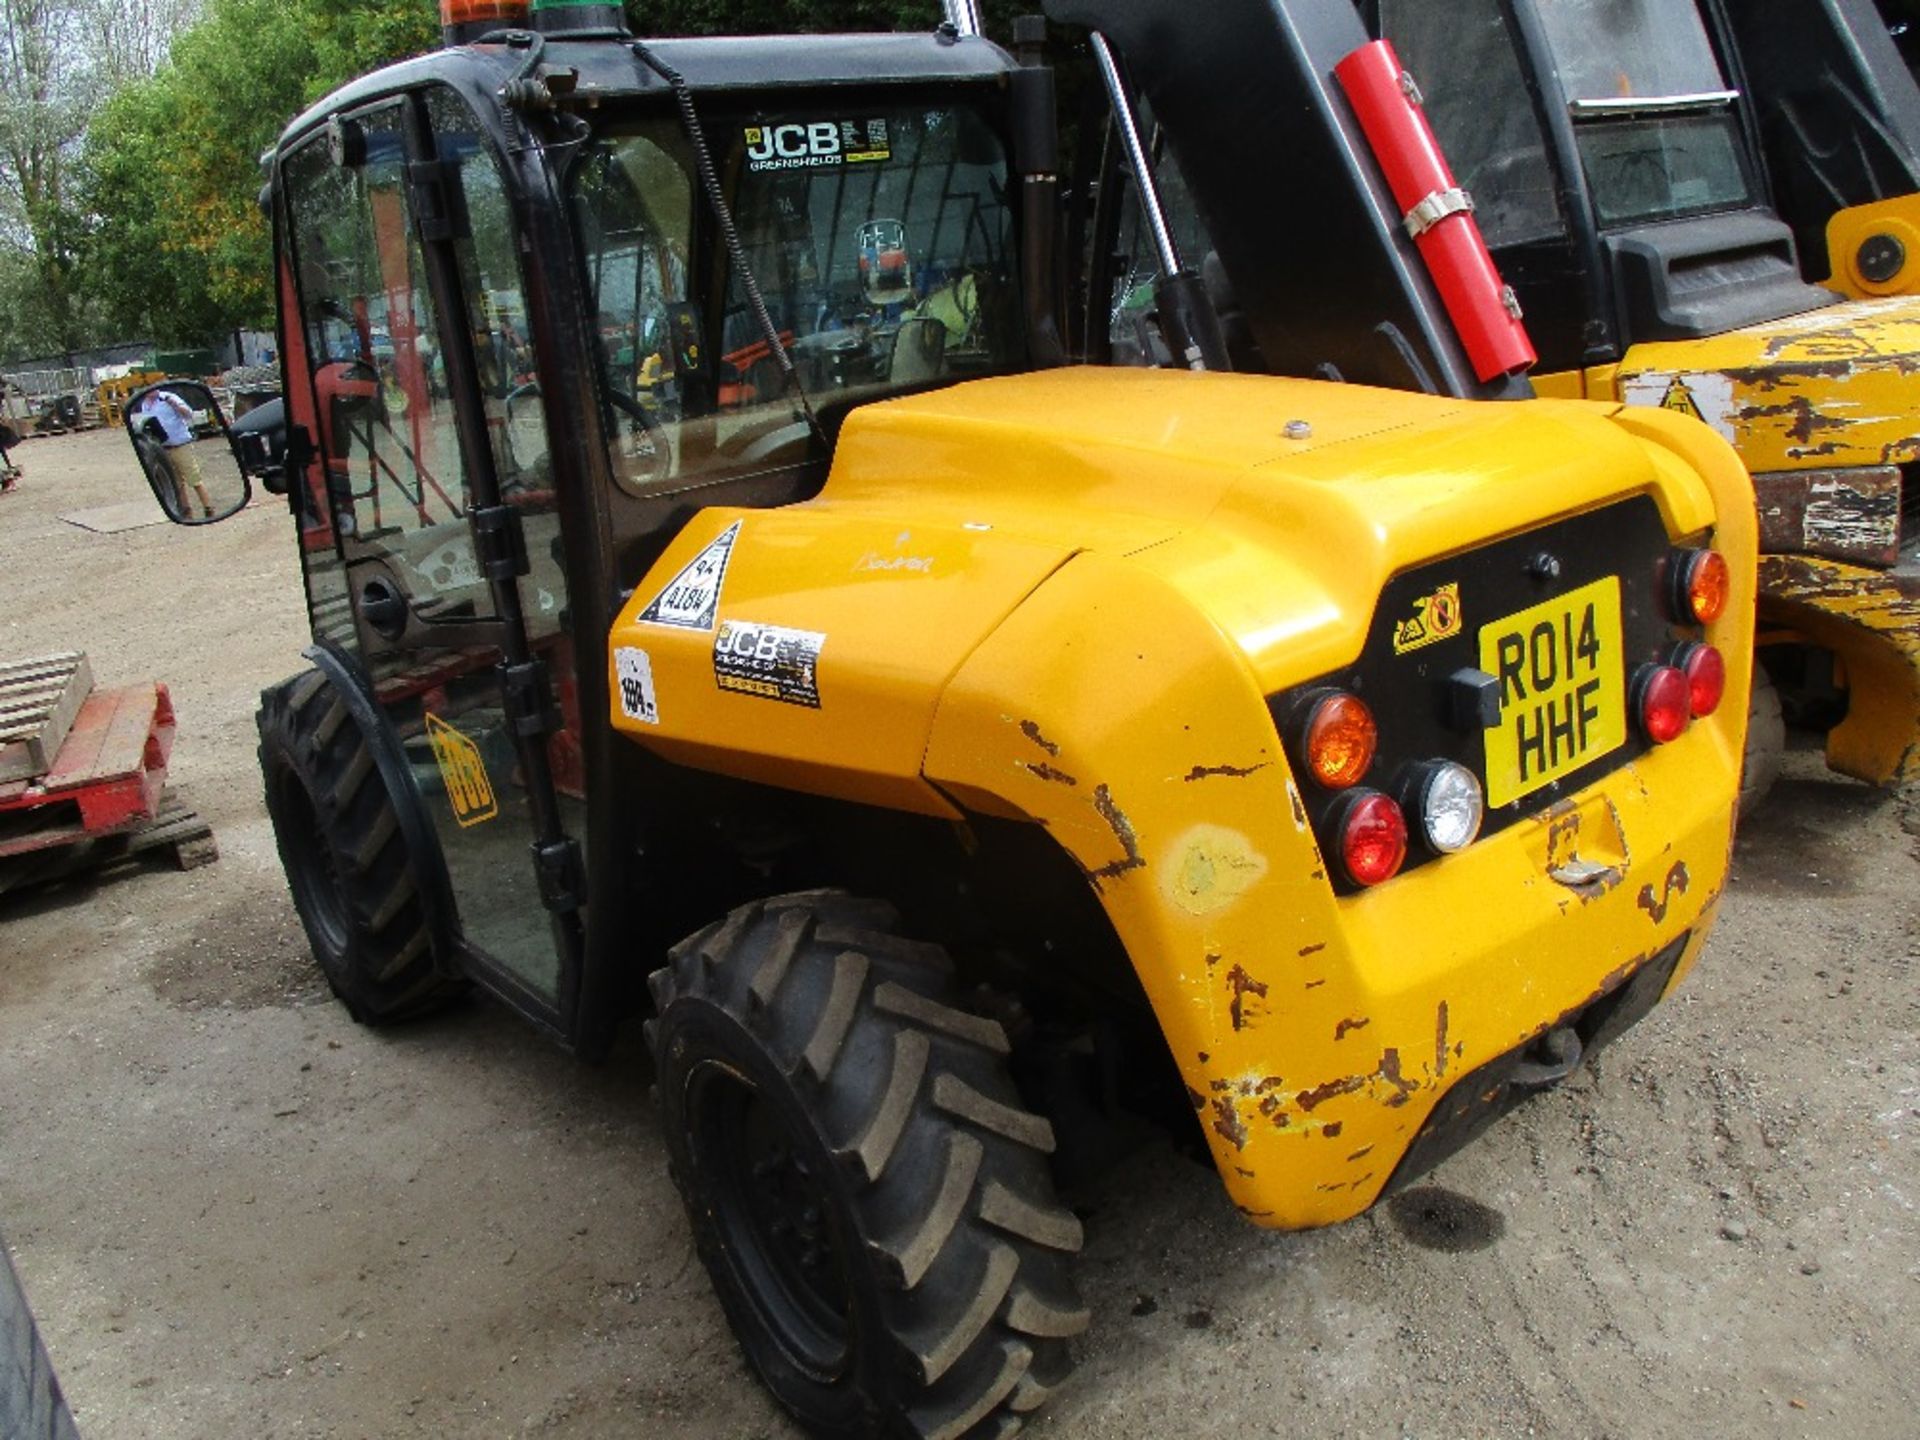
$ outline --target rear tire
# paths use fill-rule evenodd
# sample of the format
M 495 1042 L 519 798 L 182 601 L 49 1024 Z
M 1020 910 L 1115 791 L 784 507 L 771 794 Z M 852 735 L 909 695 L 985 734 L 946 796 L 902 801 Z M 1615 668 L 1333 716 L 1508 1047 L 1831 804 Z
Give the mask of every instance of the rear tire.
M 429 921 L 421 898 L 418 872 L 369 743 L 331 683 L 318 670 L 310 670 L 262 693 L 257 720 L 267 807 L 294 903 L 324 976 L 355 1020 L 371 1026 L 398 1022 L 438 1010 L 465 988 L 437 970 Z
M 1784 756 L 1786 735 L 1781 696 L 1769 674 L 1756 659 L 1750 700 L 1747 739 L 1743 762 L 1738 814 L 1744 818 L 1750 816 L 1764 801 L 1779 778 Z
M 1006 1068 L 1007 1038 L 998 1023 L 954 1007 L 945 951 L 899 938 L 892 907 L 830 891 L 751 904 L 683 942 L 650 981 L 659 1017 L 648 1024 L 673 1171 L 702 1257 L 748 1359 L 779 1403 L 817 1435 L 952 1440 L 1013 1435 L 1071 1368 L 1066 1341 L 1089 1321 L 1070 1274 L 1082 1227 L 1055 1197 L 1046 1156 L 1054 1147 L 1050 1124 L 1024 1109 Z

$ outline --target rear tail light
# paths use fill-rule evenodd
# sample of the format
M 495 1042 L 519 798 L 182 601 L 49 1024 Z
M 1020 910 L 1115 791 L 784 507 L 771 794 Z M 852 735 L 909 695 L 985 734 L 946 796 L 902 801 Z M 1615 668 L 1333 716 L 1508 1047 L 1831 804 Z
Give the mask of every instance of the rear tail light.
M 1418 768 L 1408 792 L 1408 806 L 1419 825 L 1423 841 L 1434 854 L 1444 856 L 1464 850 L 1478 838 L 1485 816 L 1485 796 L 1480 782 L 1471 770 L 1455 762 L 1431 762 Z
M 1692 711 L 1690 682 L 1686 673 L 1674 666 L 1646 664 L 1641 666 L 1634 676 L 1631 694 L 1631 707 L 1642 731 L 1654 744 L 1666 744 L 1678 738 L 1686 730 Z
M 1308 710 L 1302 745 L 1309 773 L 1317 783 L 1331 791 L 1355 787 L 1365 776 L 1377 754 L 1378 728 L 1370 709 L 1359 698 L 1344 692 L 1330 692 L 1317 699 Z
M 1688 681 L 1690 714 L 1695 718 L 1704 718 L 1716 712 L 1724 695 L 1726 680 L 1725 659 L 1716 647 L 1701 643 L 1692 643 L 1680 647 L 1673 659 L 1673 666 L 1682 671 Z
M 1669 569 L 1669 608 L 1676 621 L 1711 624 L 1725 613 L 1730 598 L 1731 572 L 1725 558 L 1711 549 L 1676 551 Z
M 1408 830 L 1405 816 L 1397 802 L 1377 791 L 1365 790 L 1352 793 L 1335 816 L 1341 861 L 1349 881 L 1359 887 L 1372 887 L 1392 878 L 1402 867 L 1407 854 Z

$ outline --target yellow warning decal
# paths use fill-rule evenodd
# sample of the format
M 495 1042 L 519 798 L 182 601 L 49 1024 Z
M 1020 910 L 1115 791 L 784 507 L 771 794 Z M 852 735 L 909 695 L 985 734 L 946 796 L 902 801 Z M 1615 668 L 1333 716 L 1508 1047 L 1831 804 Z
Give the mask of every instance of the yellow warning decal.
M 455 819 L 463 829 L 494 819 L 499 813 L 498 803 L 479 748 L 471 739 L 432 713 L 425 715 L 427 732 Z
M 1396 622 L 1394 636 L 1395 654 L 1405 654 L 1459 634 L 1465 624 L 1459 584 L 1455 582 L 1441 587 L 1431 594 L 1421 597 L 1414 602 L 1412 616 Z
M 1676 374 L 1669 385 L 1660 403 L 1663 408 L 1683 414 L 1695 419 L 1701 419 L 1702 415 L 1690 390 L 1681 377 Z

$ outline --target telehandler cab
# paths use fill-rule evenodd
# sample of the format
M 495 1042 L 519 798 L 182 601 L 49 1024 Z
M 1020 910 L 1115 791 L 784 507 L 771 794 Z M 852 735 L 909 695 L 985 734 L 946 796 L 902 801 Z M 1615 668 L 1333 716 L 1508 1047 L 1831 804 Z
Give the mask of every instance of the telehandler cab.
M 1920 780 L 1920 360 L 1920 100 L 1869 0 L 1357 0 L 1372 30 L 1390 39 L 1426 91 L 1426 107 L 1541 349 L 1540 393 L 1613 399 L 1700 416 L 1730 441 L 1753 473 L 1761 524 L 1759 603 L 1763 707 L 1771 674 L 1794 717 L 1824 730 L 1832 768 L 1880 785 Z
M 986 42 L 966 5 L 930 35 L 637 42 L 614 7 L 449 0 L 448 47 L 352 83 L 291 123 L 270 160 L 287 435 L 236 446 L 294 513 L 312 617 L 311 668 L 264 693 L 259 721 L 267 800 L 294 900 L 331 987 L 368 1024 L 419 1016 L 478 984 L 587 1058 L 605 1057 L 620 1021 L 644 1017 L 668 1148 L 700 1252 L 750 1361 L 781 1405 L 822 1435 L 1009 1436 L 1062 1378 L 1086 1316 L 1069 1270 L 1083 1237 L 1051 1174 L 1119 1107 L 1159 1114 L 1209 1148 L 1233 1202 L 1260 1225 L 1304 1228 L 1358 1215 L 1647 1013 L 1700 955 L 1726 876 L 1751 646 L 1754 523 L 1745 477 L 1728 447 L 1688 418 L 1573 402 L 1498 405 L 1264 376 L 1058 367 L 1052 73 Z M 1164 289 L 1208 345 L 1215 318 L 1192 284 Z

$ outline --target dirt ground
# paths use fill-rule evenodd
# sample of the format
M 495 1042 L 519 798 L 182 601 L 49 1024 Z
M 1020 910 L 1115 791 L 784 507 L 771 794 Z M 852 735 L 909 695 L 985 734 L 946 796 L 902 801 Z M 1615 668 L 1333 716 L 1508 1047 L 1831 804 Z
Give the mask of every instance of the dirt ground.
M 490 1436 L 789 1437 L 745 1369 L 691 1249 L 646 1091 L 632 1062 L 583 1068 L 487 1002 L 393 1035 L 356 1028 L 318 983 L 283 885 L 259 793 L 251 716 L 257 690 L 297 668 L 305 631 L 288 518 L 271 502 L 213 529 L 88 533 L 59 515 L 144 497 L 124 441 L 109 432 L 26 443 L 24 488 L 0 499 L 0 658 L 84 648 L 102 684 L 164 678 L 181 713 L 174 778 L 218 832 L 220 862 L 0 899 L 0 1222 L 78 1416 L 91 1439 Z M 1528 1106 L 1386 1209 L 1332 1232 L 1274 1237 L 1243 1225 L 1210 1174 L 1158 1148 L 1078 1200 L 1089 1231 L 1083 1278 L 1096 1316 L 1073 1383 L 1030 1433 L 1049 1436 L 1915 1436 L 1920 1422 L 1920 864 L 1899 803 L 1833 777 L 1802 750 L 1771 805 L 1743 836 L 1736 879 L 1706 960 L 1680 993 L 1573 1084 Z

